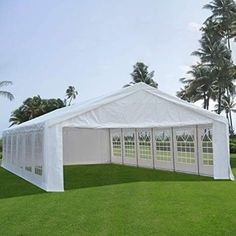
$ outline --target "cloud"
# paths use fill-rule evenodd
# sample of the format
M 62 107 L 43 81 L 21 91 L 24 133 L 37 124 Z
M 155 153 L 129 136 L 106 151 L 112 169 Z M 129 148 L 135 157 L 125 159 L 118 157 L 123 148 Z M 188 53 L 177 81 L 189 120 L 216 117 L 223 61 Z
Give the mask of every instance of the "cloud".
M 189 22 L 188 25 L 188 30 L 192 32 L 199 32 L 201 27 L 201 25 L 195 22 Z

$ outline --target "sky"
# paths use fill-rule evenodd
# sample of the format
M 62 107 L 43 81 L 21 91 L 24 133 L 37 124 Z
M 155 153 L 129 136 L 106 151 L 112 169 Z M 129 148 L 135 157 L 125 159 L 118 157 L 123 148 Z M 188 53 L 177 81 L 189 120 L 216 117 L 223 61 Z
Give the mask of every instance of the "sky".
M 136 62 L 141 61 L 148 65 L 150 71 L 155 70 L 154 80 L 158 82 L 160 90 L 175 95 L 182 85 L 178 79 L 184 77 L 190 66 L 198 60 L 189 54 L 200 46 L 198 42 L 201 36 L 199 29 L 210 12 L 201 8 L 210 1 L 203 0 L 192 1 L 186 0 L 171 0 L 167 1 L 147 0 L 143 1 L 139 0 L 89 0 L 85 1 L 79 0 L 49 0 L 0 0 L 0 80 L 9 80 L 13 82 L 12 86 L 6 88 L 14 94 L 15 100 L 11 102 L 4 98 L 0 97 L 0 133 L 9 126 L 9 118 L 12 111 L 21 105 L 25 99 L 38 94 L 43 98 L 65 98 L 65 91 L 69 85 L 75 86 L 79 93 L 76 103 L 114 91 L 131 81 L 130 75 Z M 232 43 L 233 54 L 236 54 L 236 43 Z M 234 124 L 236 127 L 236 119 L 234 115 Z

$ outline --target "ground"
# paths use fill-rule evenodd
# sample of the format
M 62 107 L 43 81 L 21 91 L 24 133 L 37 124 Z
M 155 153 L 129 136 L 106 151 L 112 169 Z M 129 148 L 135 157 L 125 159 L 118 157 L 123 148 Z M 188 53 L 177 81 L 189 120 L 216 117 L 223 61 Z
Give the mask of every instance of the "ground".
M 236 181 L 215 181 L 210 178 L 162 171 L 114 165 L 94 165 L 92 166 L 74 166 L 65 168 L 65 183 L 66 191 L 62 193 L 46 193 L 36 187 L 0 168 L 0 235 L 102 235 L 209 235 L 236 235 Z M 235 177 L 236 175 L 236 155 L 232 155 L 231 160 Z

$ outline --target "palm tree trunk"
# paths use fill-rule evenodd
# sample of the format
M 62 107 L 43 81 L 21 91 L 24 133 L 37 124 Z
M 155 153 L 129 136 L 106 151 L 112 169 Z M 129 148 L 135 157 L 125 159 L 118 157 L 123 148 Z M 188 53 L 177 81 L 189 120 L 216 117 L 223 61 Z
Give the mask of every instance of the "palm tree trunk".
M 226 110 L 226 117 L 228 121 L 229 127 L 229 131 L 230 129 L 230 124 L 228 112 Z
M 221 101 L 222 93 L 221 95 L 222 91 L 222 90 L 223 89 L 219 88 L 218 95 L 218 109 L 217 113 L 220 114 L 221 112 Z
M 227 33 L 228 34 L 227 39 L 228 48 L 230 51 L 231 53 L 231 49 L 230 38 L 229 34 Z
M 203 108 L 206 109 L 207 108 L 207 104 L 206 93 L 204 91 L 203 97 L 204 101 Z
M 210 98 L 211 97 L 207 96 L 207 102 L 206 109 L 209 110 L 209 104 Z
M 228 114 L 229 112 L 229 128 L 230 132 L 233 131 L 232 115 L 232 112 L 230 108 Z M 230 98 L 230 94 L 229 89 L 228 87 L 226 91 L 227 93 L 227 97 Z
M 70 106 L 72 101 L 73 97 L 71 97 L 68 105 Z
M 230 51 L 231 53 L 231 47 L 230 40 L 230 36 L 229 27 L 226 31 L 226 36 L 227 40 L 228 48 Z
M 230 109 L 229 114 L 230 128 L 230 133 L 233 133 L 234 129 L 233 128 L 232 116 L 232 112 Z

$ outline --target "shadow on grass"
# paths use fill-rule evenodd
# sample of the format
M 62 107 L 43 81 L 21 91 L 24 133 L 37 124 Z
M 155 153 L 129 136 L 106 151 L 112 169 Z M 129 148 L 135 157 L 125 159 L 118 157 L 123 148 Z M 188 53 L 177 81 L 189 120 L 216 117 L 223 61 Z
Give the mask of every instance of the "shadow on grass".
M 119 184 L 136 182 L 161 181 L 213 181 L 213 178 L 188 174 L 157 170 L 141 168 L 132 167 L 120 165 L 110 164 L 104 165 L 88 165 L 66 166 L 64 168 L 64 180 L 65 190 L 92 187 Z
M 15 175 L 0 167 L 0 199 L 14 197 L 29 195 L 37 194 L 41 193 L 45 193 L 45 191 L 44 191 L 30 183 Z

